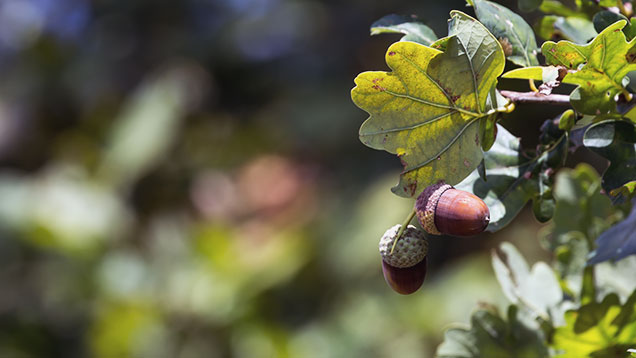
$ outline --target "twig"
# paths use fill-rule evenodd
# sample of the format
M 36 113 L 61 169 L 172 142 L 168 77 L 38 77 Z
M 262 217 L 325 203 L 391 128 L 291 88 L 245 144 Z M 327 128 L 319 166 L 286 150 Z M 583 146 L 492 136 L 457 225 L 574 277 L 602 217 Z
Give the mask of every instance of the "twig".
M 568 95 L 554 94 L 545 95 L 538 92 L 519 92 L 504 90 L 500 91 L 500 94 L 509 99 L 514 103 L 536 103 L 567 106 L 570 105 L 570 100 Z

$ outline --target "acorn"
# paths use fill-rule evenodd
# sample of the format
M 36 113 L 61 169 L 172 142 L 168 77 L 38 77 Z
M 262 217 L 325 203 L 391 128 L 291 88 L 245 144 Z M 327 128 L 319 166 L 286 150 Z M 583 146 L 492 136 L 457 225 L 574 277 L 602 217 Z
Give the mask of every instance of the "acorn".
M 428 248 L 428 243 L 424 234 L 415 227 L 411 225 L 407 226 L 394 248 L 393 246 L 401 225 L 396 225 L 386 231 L 380 241 L 379 246 L 380 253 L 382 257 L 382 266 L 384 278 L 390 287 L 397 292 L 404 295 L 413 293 L 421 287 L 425 279 L 427 263 L 426 256 Z
M 488 225 L 490 218 L 489 208 L 480 198 L 469 192 L 458 190 L 442 181 L 426 188 L 418 197 L 415 204 L 415 211 L 422 228 L 427 232 L 434 235 L 472 236 L 484 231 Z

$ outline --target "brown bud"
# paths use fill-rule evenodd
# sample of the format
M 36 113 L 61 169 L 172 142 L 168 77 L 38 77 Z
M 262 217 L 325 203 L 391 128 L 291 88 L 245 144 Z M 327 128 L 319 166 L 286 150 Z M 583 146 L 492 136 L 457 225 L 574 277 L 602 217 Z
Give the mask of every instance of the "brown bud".
M 392 266 L 382 260 L 382 266 L 384 278 L 391 288 L 397 292 L 404 295 L 411 294 L 417 291 L 422 285 L 426 275 L 427 263 L 427 259 L 425 256 L 423 260 L 411 267 L 400 268 Z
M 424 230 L 431 234 L 438 235 L 445 234 L 457 236 L 469 236 L 477 234 L 485 230 L 488 225 L 490 218 L 489 210 L 486 204 L 478 197 L 471 193 L 455 189 L 451 186 L 442 182 L 429 186 L 421 193 L 416 202 L 415 207 L 417 216 L 420 223 Z

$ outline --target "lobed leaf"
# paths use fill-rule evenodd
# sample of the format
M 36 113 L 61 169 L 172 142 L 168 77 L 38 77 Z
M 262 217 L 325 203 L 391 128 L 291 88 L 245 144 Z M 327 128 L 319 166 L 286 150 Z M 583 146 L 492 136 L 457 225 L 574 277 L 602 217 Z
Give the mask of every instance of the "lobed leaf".
M 608 228 L 610 219 L 615 211 L 608 197 L 600 193 L 601 186 L 600 179 L 594 168 L 586 164 L 580 164 L 574 169 L 563 169 L 557 172 L 553 194 L 556 201 L 556 205 L 552 223 L 548 230 L 548 234 L 542 240 L 544 245 L 556 255 L 556 260 L 554 267 L 564 282 L 565 288 L 574 292 L 579 292 L 582 286 L 582 273 L 586 265 L 587 257 L 591 249 L 591 245 L 598 235 Z
M 549 354 L 540 330 L 530 328 L 518 320 L 518 310 L 516 306 L 512 305 L 508 307 L 507 322 L 495 310 L 480 309 L 471 316 L 471 328 L 452 328 L 445 331 L 444 341 L 437 349 L 436 358 L 508 358 L 513 357 L 536 358 L 548 358 Z
M 501 41 L 508 41 L 512 46 L 512 53 L 506 56 L 508 60 L 520 66 L 526 67 L 538 65 L 537 55 L 538 49 L 532 28 L 527 24 L 523 18 L 507 8 L 503 6 L 489 1 L 481 0 L 468 0 L 468 3 L 474 7 L 476 15 L 479 20 L 495 37 Z M 540 4 L 540 1 L 532 0 L 533 1 L 524 0 Z
M 545 262 L 539 262 L 534 265 L 531 270 L 523 257 L 512 244 L 505 242 L 500 245 L 499 250 L 492 252 L 492 263 L 496 276 L 505 295 L 511 303 L 524 305 L 536 316 L 546 319 L 549 317 L 550 311 L 556 307 L 562 301 L 563 293 L 556 277 L 551 268 Z
M 636 290 L 622 306 L 616 294 L 607 295 L 600 303 L 594 302 L 581 306 L 578 310 L 568 311 L 565 315 L 566 325 L 555 330 L 551 347 L 558 351 L 556 358 L 613 357 L 629 357 L 628 349 L 636 342 Z
M 400 33 L 404 34 L 400 41 L 410 41 L 419 43 L 427 46 L 437 40 L 437 36 L 431 28 L 420 22 L 413 20 L 415 19 L 394 14 L 390 14 L 381 18 L 371 25 L 371 35 L 376 35 L 384 33 Z
M 626 90 L 623 85 L 625 76 L 631 71 L 636 70 L 636 41 L 627 42 L 625 34 L 620 30 L 625 27 L 626 21 L 618 21 L 601 32 L 590 44 L 583 46 L 566 41 L 560 41 L 556 43 L 550 41 L 543 43 L 542 50 L 548 64 L 564 66 L 578 71 L 567 74 L 562 81 L 579 85 L 570 95 L 571 102 L 574 108 L 581 113 L 597 115 L 616 112 L 616 95 Z
M 386 62 L 393 72 L 362 72 L 355 80 L 356 86 L 352 91 L 352 98 L 355 104 L 371 115 L 360 128 L 360 139 L 365 145 L 397 154 L 404 167 L 399 184 L 392 190 L 399 196 L 414 197 L 426 187 L 440 180 L 444 180 L 451 185 L 458 183 L 477 167 L 483 158 L 479 123 L 498 111 L 506 110 L 504 101 L 495 88 L 498 76 L 502 73 L 505 61 L 502 49 L 497 40 L 476 20 L 462 12 L 452 11 L 449 26 L 449 36 L 436 42 L 431 46 L 445 49 L 443 51 L 411 42 L 399 42 L 390 46 L 386 55 Z
M 588 261 L 589 265 L 597 264 L 601 262 L 609 260 L 618 261 L 630 255 L 636 254 L 636 229 L 636 205 L 634 205 L 628 217 L 624 220 L 613 226 L 599 236 L 596 240 L 596 244 L 597 248 L 591 253 L 591 257 Z
M 608 120 L 593 124 L 584 132 L 583 142 L 584 146 L 610 161 L 610 165 L 603 174 L 602 185 L 605 192 L 609 194 L 614 202 L 618 203 L 624 202 L 626 198 L 621 191 L 613 192 L 629 182 L 636 180 L 636 125 L 627 121 L 619 120 Z

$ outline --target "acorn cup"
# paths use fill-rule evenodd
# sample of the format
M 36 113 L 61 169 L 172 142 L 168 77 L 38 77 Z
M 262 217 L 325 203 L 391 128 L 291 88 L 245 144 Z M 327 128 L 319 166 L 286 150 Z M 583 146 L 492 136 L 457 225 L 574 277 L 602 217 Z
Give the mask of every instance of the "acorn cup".
M 426 256 L 428 248 L 428 243 L 424 234 L 415 227 L 411 225 L 407 226 L 402 235 L 395 246 L 392 254 L 391 251 L 401 225 L 396 225 L 386 231 L 379 243 L 379 248 L 382 258 L 382 266 L 384 278 L 390 287 L 397 292 L 404 295 L 411 294 L 418 290 L 423 284 L 426 274 L 427 261 Z
M 471 193 L 457 189 L 443 182 L 439 182 L 426 188 L 419 196 L 415 204 L 416 215 L 423 229 L 427 232 L 434 235 L 446 234 L 456 236 L 470 236 L 475 235 L 484 231 L 488 225 L 490 218 L 489 208 L 480 198 Z

